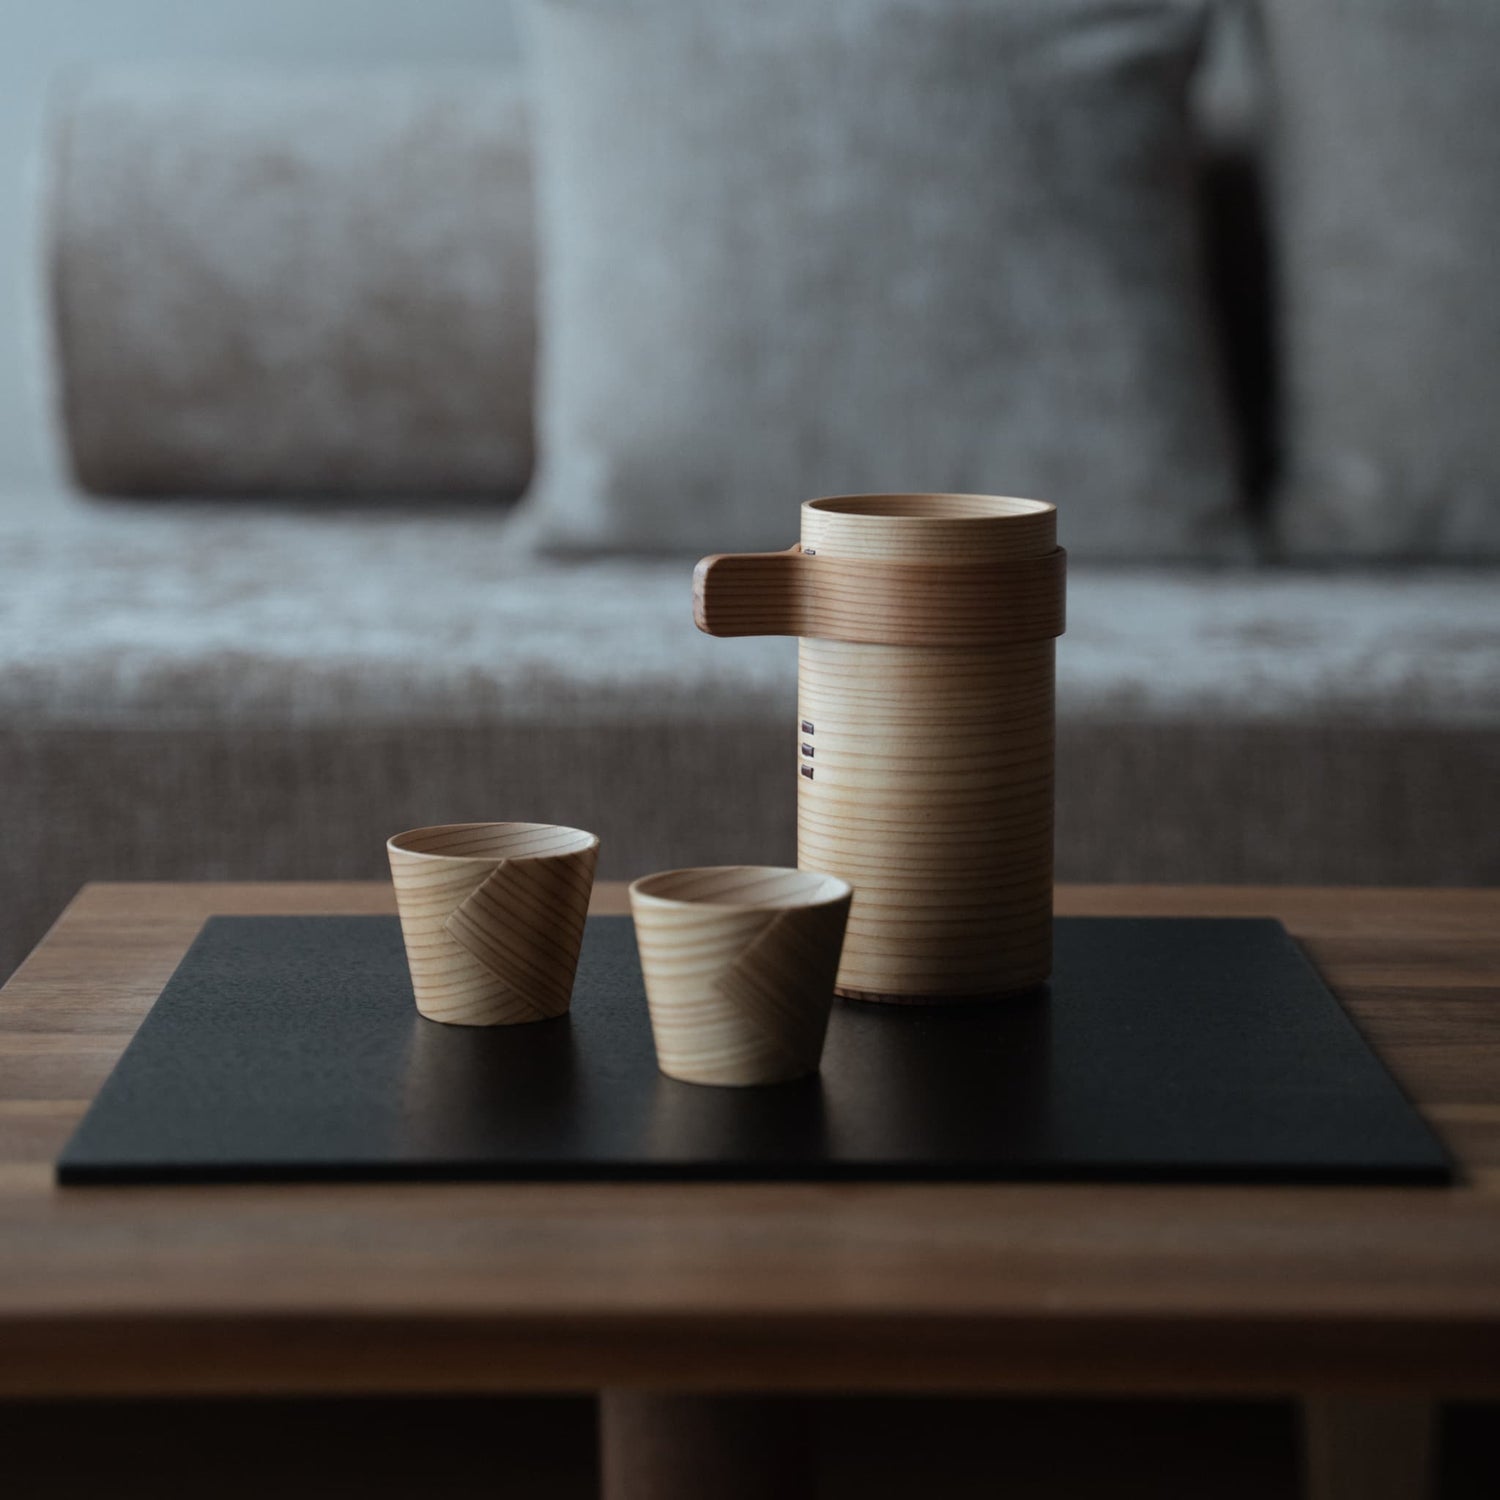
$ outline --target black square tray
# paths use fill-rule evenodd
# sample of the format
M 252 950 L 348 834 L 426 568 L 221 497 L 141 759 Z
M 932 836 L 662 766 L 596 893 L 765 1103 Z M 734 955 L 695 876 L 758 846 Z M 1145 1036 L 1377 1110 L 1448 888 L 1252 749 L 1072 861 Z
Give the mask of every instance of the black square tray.
M 590 920 L 570 1016 L 526 1026 L 455 1029 L 416 1014 L 395 917 L 214 917 L 203 928 L 59 1159 L 61 1183 L 370 1179 L 1068 1179 L 1445 1183 L 1451 1174 L 1443 1150 L 1284 929 L 1275 920 L 1075 918 L 1059 920 L 1051 991 L 1008 1002 L 918 1008 L 837 1002 L 820 1077 L 750 1090 L 704 1089 L 657 1073 L 631 923 L 626 917 Z

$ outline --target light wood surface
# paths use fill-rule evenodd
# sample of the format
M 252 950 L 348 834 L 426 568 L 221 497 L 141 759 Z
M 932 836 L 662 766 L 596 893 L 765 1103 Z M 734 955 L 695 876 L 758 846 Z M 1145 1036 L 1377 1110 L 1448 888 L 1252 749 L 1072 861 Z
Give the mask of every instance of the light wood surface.
M 931 494 L 831 497 L 802 506 L 801 554 L 706 559 L 695 578 L 696 618 L 709 631 L 741 635 L 756 620 L 799 637 L 798 756 L 798 864 L 845 877 L 856 890 L 839 977 L 839 993 L 876 1001 L 999 996 L 1035 987 L 1050 973 L 1054 786 L 1054 637 L 1063 629 L 1063 556 L 1056 544 L 1056 510 L 1043 502 L 997 497 Z
M 659 1065 L 668 1076 L 701 1085 L 740 1086 L 781 1082 L 815 1073 L 821 1057 L 852 891 L 847 882 L 815 872 L 759 866 L 726 866 L 668 871 L 641 878 L 630 886 L 630 899 Z
M 464 1026 L 530 1023 L 563 1014 L 569 1006 L 599 850 L 599 838 L 582 830 L 545 824 L 507 822 L 450 824 L 407 831 L 388 840 L 387 849 L 417 1009 L 431 1020 Z
M 1277 916 L 1288 923 L 1459 1160 L 1464 1180 L 1453 1189 L 1077 1185 L 545 1184 L 356 1185 L 55 1189 L 50 1164 L 203 920 L 213 913 L 393 912 L 392 890 L 382 884 L 91 886 L 0 996 L 0 1391 L 39 1393 L 587 1390 L 596 1388 L 1288 1392 L 1500 1395 L 1500 894 L 1489 892 L 1060 887 L 1060 913 Z M 599 886 L 595 910 L 626 911 L 623 886 Z

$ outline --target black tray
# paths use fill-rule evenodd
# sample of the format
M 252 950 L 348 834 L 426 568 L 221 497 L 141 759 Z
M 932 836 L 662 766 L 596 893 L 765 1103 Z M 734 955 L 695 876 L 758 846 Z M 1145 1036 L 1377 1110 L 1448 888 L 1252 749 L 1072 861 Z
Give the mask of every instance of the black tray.
M 821 1077 L 755 1089 L 710 1089 L 668 1080 L 657 1073 L 631 924 L 625 917 L 589 921 L 571 1016 L 532 1025 L 475 1029 L 432 1024 L 415 1013 L 396 919 L 385 917 L 215 917 L 205 925 L 57 1163 L 61 1183 L 365 1179 L 1068 1179 L 1445 1183 L 1450 1171 L 1442 1149 L 1284 929 L 1274 920 L 1060 919 L 1055 970 L 1051 991 L 1006 1002 L 919 1008 L 836 1002 Z

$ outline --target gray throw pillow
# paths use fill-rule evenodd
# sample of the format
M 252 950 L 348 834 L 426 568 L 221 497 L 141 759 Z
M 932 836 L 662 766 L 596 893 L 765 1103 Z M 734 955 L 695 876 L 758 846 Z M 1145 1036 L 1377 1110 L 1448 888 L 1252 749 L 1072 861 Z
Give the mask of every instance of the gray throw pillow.
M 1205 21 L 1201 4 L 1181 0 L 535 0 L 528 12 L 536 111 L 542 314 L 539 474 L 519 528 L 550 551 L 769 549 L 792 539 L 796 501 L 825 492 L 930 490 L 1017 493 L 1058 502 L 1067 545 L 1083 556 L 1130 558 L 1223 555 L 1242 541 L 1230 443 L 1200 265 L 1186 96 Z
M 63 426 L 75 478 L 97 493 L 291 495 L 519 494 L 531 476 L 536 286 L 530 145 L 524 94 L 507 72 L 467 69 L 336 75 L 133 67 L 85 77 L 62 94 L 50 202 L 51 274 Z
M 1283 383 L 1284 479 L 1277 505 L 1278 530 L 1289 555 L 1309 559 L 1374 558 L 1479 559 L 1500 557 L 1500 293 L 1495 246 L 1500 233 L 1500 5 L 1484 0 L 1272 0 L 1265 13 L 1273 124 L 1272 220 L 1279 288 Z

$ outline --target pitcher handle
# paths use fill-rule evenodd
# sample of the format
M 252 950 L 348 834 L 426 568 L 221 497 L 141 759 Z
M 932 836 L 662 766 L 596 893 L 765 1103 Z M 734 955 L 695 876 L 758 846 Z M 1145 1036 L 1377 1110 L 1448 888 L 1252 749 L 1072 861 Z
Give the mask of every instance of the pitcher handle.
M 1064 632 L 1065 552 L 1060 548 L 1042 556 L 994 562 L 889 562 L 881 560 L 835 559 L 804 553 L 800 545 L 779 552 L 718 554 L 701 559 L 694 572 L 694 618 L 701 631 L 720 637 L 763 635 L 812 636 L 849 642 L 952 647 L 988 647 L 1048 639 Z
M 695 567 L 693 585 L 694 618 L 698 628 L 708 634 L 723 637 L 802 634 L 805 621 L 805 601 L 810 580 L 805 576 L 806 561 L 799 544 L 782 551 L 761 553 L 729 553 L 704 557 Z

